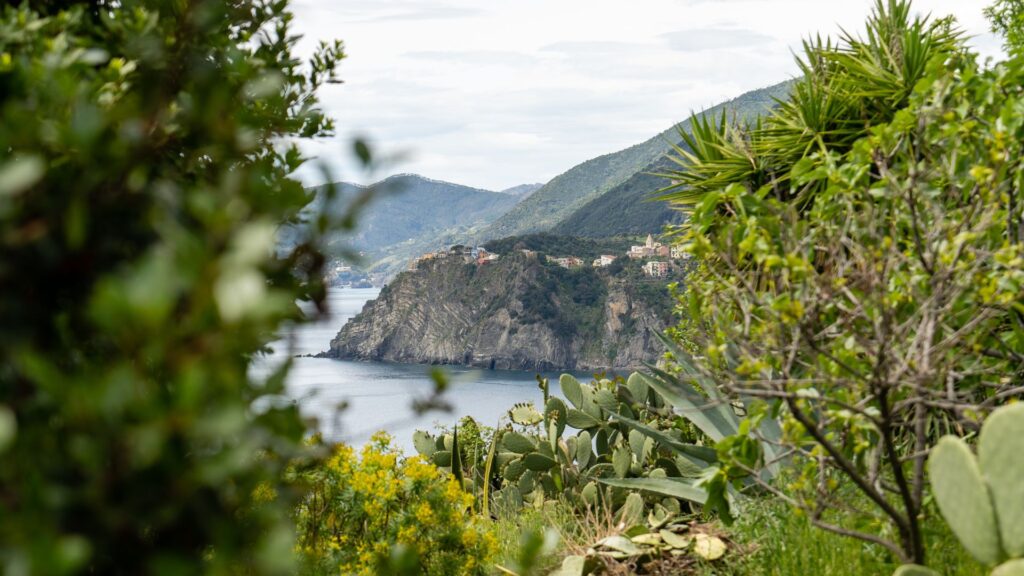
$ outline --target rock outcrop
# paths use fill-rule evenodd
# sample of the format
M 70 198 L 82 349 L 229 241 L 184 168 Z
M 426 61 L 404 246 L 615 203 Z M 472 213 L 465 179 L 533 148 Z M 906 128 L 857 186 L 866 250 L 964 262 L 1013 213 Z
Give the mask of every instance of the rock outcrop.
M 664 330 L 672 318 L 664 298 L 660 304 L 648 302 L 636 288 L 637 279 L 617 278 L 602 269 L 567 270 L 541 261 L 537 256 L 516 252 L 481 266 L 454 255 L 420 263 L 419 269 L 402 273 L 357 315 L 345 325 L 322 356 L 346 359 L 380 360 L 407 363 L 450 364 L 467 365 L 489 369 L 548 370 L 575 370 L 636 369 L 646 362 L 655 362 L 664 350 L 653 332 Z

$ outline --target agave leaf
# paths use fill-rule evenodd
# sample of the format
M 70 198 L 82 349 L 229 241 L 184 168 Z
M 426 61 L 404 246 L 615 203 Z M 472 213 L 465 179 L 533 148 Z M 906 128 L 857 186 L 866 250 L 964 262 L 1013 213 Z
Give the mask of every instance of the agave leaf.
M 462 463 L 461 453 L 458 441 L 458 427 L 456 423 L 454 427 L 452 438 L 451 465 L 451 471 L 461 488 L 464 484 L 464 477 Z
M 497 451 L 497 447 L 501 440 L 502 430 L 496 427 L 491 441 L 486 458 L 483 476 L 483 484 L 481 498 L 481 513 L 484 518 L 490 518 L 490 500 L 491 478 L 493 474 L 496 461 Z
M 682 479 L 676 478 L 632 478 L 628 479 L 622 478 L 613 479 L 609 478 L 600 478 L 600 482 L 610 486 L 632 490 L 642 490 L 693 502 L 703 505 L 707 499 L 706 491 Z
M 650 438 L 680 455 L 687 456 L 690 461 L 695 458 L 701 462 L 694 463 L 708 465 L 718 462 L 717 453 L 713 448 L 684 443 L 674 439 L 666 434 L 638 421 L 616 414 L 610 414 L 611 418 L 621 421 L 634 430 Z
M 640 377 L 645 380 L 650 387 L 656 391 L 683 416 L 689 420 L 710 438 L 716 442 L 735 434 L 738 430 L 738 421 L 733 414 L 732 420 L 726 418 L 711 404 L 691 387 L 677 382 L 665 381 L 641 373 Z

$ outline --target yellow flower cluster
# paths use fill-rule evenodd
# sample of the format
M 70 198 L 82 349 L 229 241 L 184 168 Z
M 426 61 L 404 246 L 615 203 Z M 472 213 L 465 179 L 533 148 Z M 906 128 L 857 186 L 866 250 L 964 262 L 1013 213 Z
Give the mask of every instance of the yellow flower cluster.
M 346 445 L 334 446 L 324 465 L 305 474 L 313 491 L 298 512 L 299 550 L 312 573 L 375 574 L 396 554 L 413 554 L 417 574 L 450 576 L 486 574 L 489 563 L 497 549 L 497 541 L 485 520 L 473 516 L 469 511 L 473 498 L 449 475 L 419 456 L 404 458 L 391 444 L 391 437 L 377 433 L 358 453 Z

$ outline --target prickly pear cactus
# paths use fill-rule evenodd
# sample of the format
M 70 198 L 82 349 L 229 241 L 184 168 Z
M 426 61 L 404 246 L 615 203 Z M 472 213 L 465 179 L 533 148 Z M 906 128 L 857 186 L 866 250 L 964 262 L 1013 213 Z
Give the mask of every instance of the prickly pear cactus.
M 963 440 L 950 436 L 941 439 L 933 449 L 928 462 L 928 470 L 933 493 L 944 518 L 969 553 L 985 564 L 996 566 L 991 576 L 1024 576 L 1024 458 L 1024 403 L 999 408 L 986 420 L 979 437 L 977 458 Z M 921 571 L 920 567 L 901 567 L 897 574 L 903 576 L 915 576 L 935 573 Z

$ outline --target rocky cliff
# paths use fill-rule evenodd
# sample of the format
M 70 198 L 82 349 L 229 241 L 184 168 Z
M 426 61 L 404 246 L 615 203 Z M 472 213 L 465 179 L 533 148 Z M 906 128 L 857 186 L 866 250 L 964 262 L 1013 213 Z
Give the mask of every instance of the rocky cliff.
M 466 263 L 461 257 L 451 256 L 421 263 L 417 270 L 402 273 L 357 315 L 343 327 L 323 356 L 347 359 L 383 360 L 407 363 L 458 364 L 493 369 L 554 370 L 638 369 L 645 362 L 655 362 L 663 350 L 653 331 L 663 330 L 671 320 L 669 299 L 664 294 L 665 281 L 645 282 L 628 268 L 567 270 L 543 261 L 543 257 L 515 251 L 494 262 L 481 265 Z

